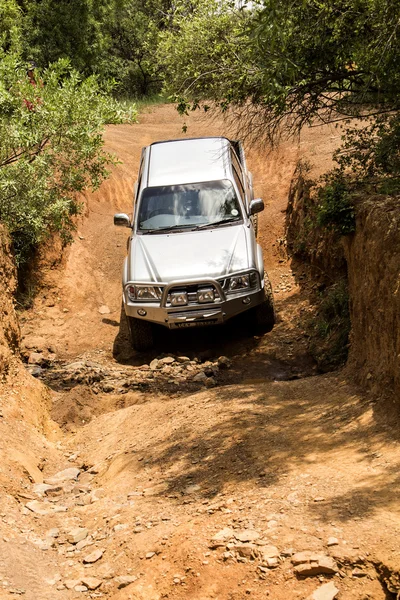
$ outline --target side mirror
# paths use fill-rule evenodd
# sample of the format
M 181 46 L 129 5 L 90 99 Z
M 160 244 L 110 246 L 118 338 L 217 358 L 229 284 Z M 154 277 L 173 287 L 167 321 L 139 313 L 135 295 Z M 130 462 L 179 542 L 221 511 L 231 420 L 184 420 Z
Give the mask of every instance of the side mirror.
M 118 213 L 114 215 L 114 225 L 118 226 L 127 227 L 131 228 L 131 224 L 130 219 L 128 215 L 124 213 Z
M 250 202 L 249 210 L 249 214 L 252 215 L 256 213 L 260 212 L 264 210 L 264 203 L 262 199 L 258 198 L 259 199 L 255 199 Z

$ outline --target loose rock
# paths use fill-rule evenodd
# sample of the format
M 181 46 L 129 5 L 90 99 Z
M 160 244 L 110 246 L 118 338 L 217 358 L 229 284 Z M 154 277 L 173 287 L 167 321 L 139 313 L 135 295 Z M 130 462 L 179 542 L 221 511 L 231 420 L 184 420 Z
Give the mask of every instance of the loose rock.
M 234 530 L 230 528 L 224 528 L 214 535 L 210 542 L 209 547 L 209 548 L 214 549 L 216 548 L 225 546 L 228 541 L 234 536 Z
M 83 563 L 86 564 L 94 563 L 101 559 L 103 555 L 103 551 L 99 549 L 95 549 L 92 553 L 88 555 L 83 559 Z
M 261 536 L 258 532 L 254 530 L 246 529 L 247 530 L 242 530 L 234 533 L 234 537 L 239 541 L 244 542 L 251 542 L 256 540 Z
M 103 305 L 99 307 L 98 312 L 101 314 L 109 314 L 111 313 L 110 309 L 107 305 Z
M 53 476 L 44 480 L 45 483 L 52 485 L 56 485 L 64 482 L 76 480 L 79 476 L 80 472 L 80 469 L 73 467 L 64 470 L 57 473 Z
M 115 583 L 117 583 L 118 589 L 121 589 L 126 587 L 131 584 L 137 580 L 137 576 L 118 576 L 114 578 Z
M 206 382 L 208 378 L 204 371 L 201 371 L 193 377 L 193 381 L 196 382 Z
M 220 369 L 228 369 L 232 366 L 232 362 L 228 357 L 224 356 L 220 356 L 218 359 L 217 363 Z
M 94 577 L 86 577 L 81 580 L 81 583 L 85 586 L 90 590 L 94 590 L 98 589 L 101 585 L 103 581 Z
M 334 600 L 339 592 L 338 588 L 335 586 L 334 582 L 329 582 L 321 586 L 316 590 L 309 596 L 308 596 L 306 600 Z
M 259 555 L 262 561 L 266 561 L 271 558 L 278 558 L 280 553 L 279 552 L 278 548 L 272 545 L 266 545 L 268 546 L 263 546 L 259 548 Z
M 86 538 L 88 534 L 88 530 L 85 528 L 76 528 L 69 533 L 67 539 L 69 543 L 74 544 L 78 544 L 78 543 Z

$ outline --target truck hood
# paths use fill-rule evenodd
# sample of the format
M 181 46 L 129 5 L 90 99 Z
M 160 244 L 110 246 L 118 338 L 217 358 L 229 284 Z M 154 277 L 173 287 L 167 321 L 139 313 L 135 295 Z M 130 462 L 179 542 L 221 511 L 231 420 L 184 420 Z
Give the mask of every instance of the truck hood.
M 184 232 L 169 234 L 139 235 L 132 238 L 127 265 L 128 269 L 126 274 L 129 281 L 146 282 L 150 281 L 168 283 L 174 280 L 181 280 L 199 278 L 214 278 L 224 276 L 230 273 L 245 270 L 253 266 L 247 243 L 248 228 L 244 225 L 239 225 L 200 231 Z

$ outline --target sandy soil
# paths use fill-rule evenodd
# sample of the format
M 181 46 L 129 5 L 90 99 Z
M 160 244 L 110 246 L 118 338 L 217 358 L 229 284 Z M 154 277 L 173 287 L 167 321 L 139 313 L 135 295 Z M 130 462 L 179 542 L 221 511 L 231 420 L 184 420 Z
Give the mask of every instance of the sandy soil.
M 97 193 L 86 196 L 86 211 L 78 226 L 76 241 L 60 264 L 48 262 L 44 286 L 32 310 L 23 315 L 24 352 L 56 355 L 55 366 L 40 373 L 51 387 L 54 418 L 64 430 L 54 428 L 52 442 L 44 438 L 2 503 L 0 547 L 0 599 L 19 594 L 30 600 L 92 598 L 156 600 L 163 598 L 209 600 L 338 598 L 343 600 L 392 598 L 400 591 L 398 572 L 400 565 L 399 441 L 398 416 L 392 407 L 355 388 L 344 373 L 318 375 L 307 348 L 299 317 L 311 309 L 305 287 L 300 290 L 285 252 L 283 229 L 288 189 L 299 156 L 311 159 L 320 173 L 327 168 L 331 151 L 340 140 L 337 130 L 311 130 L 299 141 L 287 142 L 271 154 L 259 149 L 248 149 L 248 163 L 254 177 L 256 194 L 264 198 L 267 207 L 261 218 L 259 235 L 275 294 L 280 321 L 270 335 L 250 338 L 243 325 L 180 335 L 162 334 L 153 353 L 139 356 L 130 350 L 120 313 L 120 273 L 128 232 L 112 227 L 113 212 L 129 210 L 141 147 L 156 139 L 182 137 L 180 119 L 170 105 L 143 114 L 138 125 L 109 127 L 106 146 L 122 161 Z M 186 354 L 193 370 L 174 381 L 176 365 L 152 375 L 148 366 L 155 357 Z M 191 374 L 208 365 L 212 368 L 221 354 L 233 361 L 230 368 L 216 371 L 216 385 L 210 389 L 192 381 Z M 228 133 L 220 121 L 209 123 L 194 115 L 189 122 L 188 136 Z M 34 484 L 72 466 L 76 468 L 75 477 L 40 489 Z M 114 385 L 117 374 L 122 388 Z

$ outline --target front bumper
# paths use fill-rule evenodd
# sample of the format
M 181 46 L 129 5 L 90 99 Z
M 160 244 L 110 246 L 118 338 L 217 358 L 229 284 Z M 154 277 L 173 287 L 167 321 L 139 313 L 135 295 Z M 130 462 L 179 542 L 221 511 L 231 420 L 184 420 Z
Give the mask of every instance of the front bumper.
M 165 326 L 170 329 L 178 329 L 221 324 L 233 317 L 254 307 L 265 301 L 265 296 L 264 289 L 254 291 L 250 291 L 244 294 L 227 297 L 219 302 L 208 304 L 192 306 L 184 306 L 169 308 L 155 305 L 155 303 L 133 303 L 129 301 L 124 297 L 124 305 L 127 316 L 148 321 Z M 146 315 L 140 315 L 139 311 L 146 311 Z

